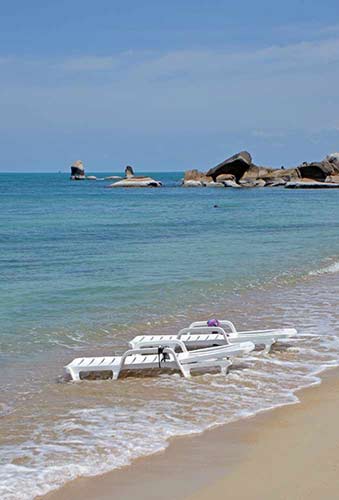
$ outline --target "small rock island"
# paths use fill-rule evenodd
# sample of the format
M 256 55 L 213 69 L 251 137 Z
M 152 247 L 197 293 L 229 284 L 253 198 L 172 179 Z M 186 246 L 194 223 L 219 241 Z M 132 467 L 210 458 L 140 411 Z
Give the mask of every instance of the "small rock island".
M 73 180 L 96 180 L 96 176 L 86 176 L 83 162 L 80 160 L 76 160 L 71 166 L 71 175 L 70 179 Z
M 117 188 L 120 187 L 161 187 L 162 183 L 148 176 L 135 176 L 133 168 L 134 167 L 128 166 L 125 169 L 125 178 L 114 183 L 107 187 Z

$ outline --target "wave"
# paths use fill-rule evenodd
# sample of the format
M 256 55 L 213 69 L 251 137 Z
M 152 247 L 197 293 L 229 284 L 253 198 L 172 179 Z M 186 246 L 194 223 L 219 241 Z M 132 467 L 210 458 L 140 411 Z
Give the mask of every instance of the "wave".
M 38 395 L 23 391 L 17 411 L 17 421 L 3 417 L 4 432 L 13 437 L 12 443 L 0 448 L 0 498 L 4 500 L 31 500 L 80 476 L 92 476 L 128 465 L 137 458 L 165 449 L 171 438 L 205 431 L 206 429 L 244 418 L 281 406 L 293 404 L 299 401 L 296 390 L 320 383 L 319 372 L 338 365 L 339 342 L 336 309 L 339 286 L 339 280 L 334 279 L 330 288 L 324 279 L 306 281 L 273 290 L 254 290 L 225 304 L 225 309 L 245 327 L 271 326 L 278 317 L 280 325 L 294 326 L 302 333 L 310 333 L 318 335 L 311 342 L 305 338 L 287 349 L 276 350 L 267 356 L 257 352 L 235 366 L 227 376 L 209 374 L 186 380 L 174 375 L 139 379 L 130 377 L 117 382 L 91 382 L 80 384 L 53 384 L 49 378 Z M 19 424 L 29 417 L 32 424 L 26 433 Z M 60 358 L 55 365 L 55 372 L 61 364 Z M 28 406 L 27 397 L 31 398 Z M 40 406 L 43 397 L 44 405 Z
M 309 275 L 313 276 L 325 274 L 331 274 L 339 272 L 339 261 L 336 261 L 332 263 L 331 264 L 317 270 L 316 270 L 309 272 Z

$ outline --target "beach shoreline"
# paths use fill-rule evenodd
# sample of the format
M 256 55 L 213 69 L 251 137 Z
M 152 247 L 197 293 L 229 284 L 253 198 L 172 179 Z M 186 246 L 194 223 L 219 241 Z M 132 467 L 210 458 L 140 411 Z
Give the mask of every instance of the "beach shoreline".
M 315 383 L 315 373 L 338 363 L 338 206 L 336 195 L 321 193 L 292 195 L 286 190 L 262 194 L 260 190 L 214 190 L 212 199 L 206 190 L 170 189 L 132 192 L 116 190 L 114 195 L 95 183 L 73 184 L 59 176 L 28 176 L 23 180 L 8 175 L 2 180 L 7 192 L 2 229 L 8 240 L 2 251 L 2 274 L 5 285 L 2 291 L 1 351 L 2 374 L 0 456 L 1 468 L 0 497 L 9 500 L 29 500 L 72 483 L 86 484 L 85 496 L 99 497 L 91 485 L 101 493 L 108 472 L 120 497 L 160 496 L 184 495 L 189 496 L 221 478 L 248 450 L 243 417 L 296 401 L 295 390 Z M 293 327 L 301 334 L 287 349 L 279 346 L 268 356 L 255 352 L 243 359 L 236 359 L 227 377 L 209 372 L 186 380 L 178 374 L 156 373 L 154 377 L 126 376 L 117 382 L 93 380 L 79 384 L 65 383 L 63 367 L 76 357 L 103 356 L 123 353 L 134 336 L 154 332 L 175 334 L 192 321 L 228 318 L 241 330 Z M 169 173 L 163 177 L 173 184 L 177 177 Z M 224 429 L 206 430 L 238 420 Z M 229 455 L 225 465 L 225 442 Z M 155 493 L 145 491 L 146 483 Z M 205 468 L 206 459 L 214 465 Z M 78 477 L 93 477 L 84 482 Z
M 201 434 L 172 439 L 165 451 L 137 459 L 127 467 L 90 478 L 79 478 L 38 499 L 47 500 L 112 500 L 117 497 L 126 500 L 134 498 L 157 499 L 160 495 L 164 500 L 175 499 L 206 500 L 211 497 L 216 500 L 226 498 L 232 490 L 232 498 L 247 499 L 282 499 L 303 499 L 336 498 L 335 492 L 339 490 L 339 480 L 336 476 L 339 466 L 339 431 L 337 427 L 337 416 L 339 409 L 339 367 L 322 372 L 320 384 L 297 391 L 299 403 L 281 406 L 265 412 L 205 431 Z

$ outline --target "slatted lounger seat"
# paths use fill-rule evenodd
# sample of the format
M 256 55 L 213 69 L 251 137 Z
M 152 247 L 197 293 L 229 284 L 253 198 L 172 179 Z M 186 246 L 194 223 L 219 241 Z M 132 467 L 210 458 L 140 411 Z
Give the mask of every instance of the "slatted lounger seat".
M 147 370 L 157 368 L 164 369 L 179 370 L 184 377 L 189 377 L 191 369 L 219 368 L 222 372 L 226 373 L 228 368 L 231 364 L 231 357 L 247 354 L 254 349 L 254 344 L 251 342 L 240 343 L 236 345 L 227 345 L 203 349 L 198 349 L 194 351 L 188 352 L 184 343 L 179 340 L 175 339 L 157 347 L 150 347 L 146 345 L 141 349 L 131 349 L 125 352 L 122 356 L 96 357 L 76 358 L 65 367 L 65 371 L 76 381 L 80 380 L 82 373 L 107 371 L 111 371 L 114 380 L 118 378 L 121 371 L 126 370 Z M 177 347 L 181 349 L 180 353 L 174 352 Z
M 213 327 L 207 326 L 207 322 L 194 322 L 187 328 L 181 329 L 177 335 L 141 335 L 134 338 L 129 344 L 132 348 L 142 347 L 145 344 L 152 345 L 156 345 L 168 338 L 170 340 L 178 339 L 185 343 L 188 348 L 202 348 L 210 346 L 219 345 L 236 344 L 242 342 L 250 341 L 257 345 L 265 345 L 265 352 L 269 352 L 273 344 L 279 341 L 285 341 L 294 337 L 297 335 L 297 330 L 293 328 L 285 328 L 264 330 L 244 331 L 237 331 L 233 323 L 227 320 L 221 320 L 218 327 Z

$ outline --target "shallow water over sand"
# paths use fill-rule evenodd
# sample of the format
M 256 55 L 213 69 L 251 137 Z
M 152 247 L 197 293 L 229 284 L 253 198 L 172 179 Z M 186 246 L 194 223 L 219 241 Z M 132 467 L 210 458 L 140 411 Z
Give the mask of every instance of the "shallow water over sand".
M 296 402 L 295 389 L 317 382 L 316 372 L 337 364 L 339 351 L 338 306 L 339 277 L 335 256 L 339 254 L 337 201 L 332 193 L 293 193 L 277 190 L 228 191 L 188 190 L 173 187 L 163 190 L 113 193 L 96 185 L 75 185 L 56 179 L 40 196 L 42 179 L 20 188 L 11 178 L 6 194 L 7 219 L 1 219 L 1 274 L 4 285 L 1 290 L 1 368 L 2 390 L 0 398 L 0 498 L 28 500 L 80 475 L 92 475 L 130 463 L 134 458 L 166 447 L 170 437 L 196 432 L 276 406 Z M 242 329 L 294 325 L 300 332 L 320 334 L 318 339 L 305 340 L 267 356 L 257 353 L 234 366 L 229 375 L 207 374 L 183 380 L 176 374 L 149 378 L 127 377 L 116 383 L 101 381 L 72 384 L 61 383 L 62 366 L 77 355 L 121 352 L 129 339 L 154 327 L 163 333 L 176 331 L 193 320 L 213 316 L 230 318 Z M 210 206 L 216 199 L 222 209 L 215 211 Z

